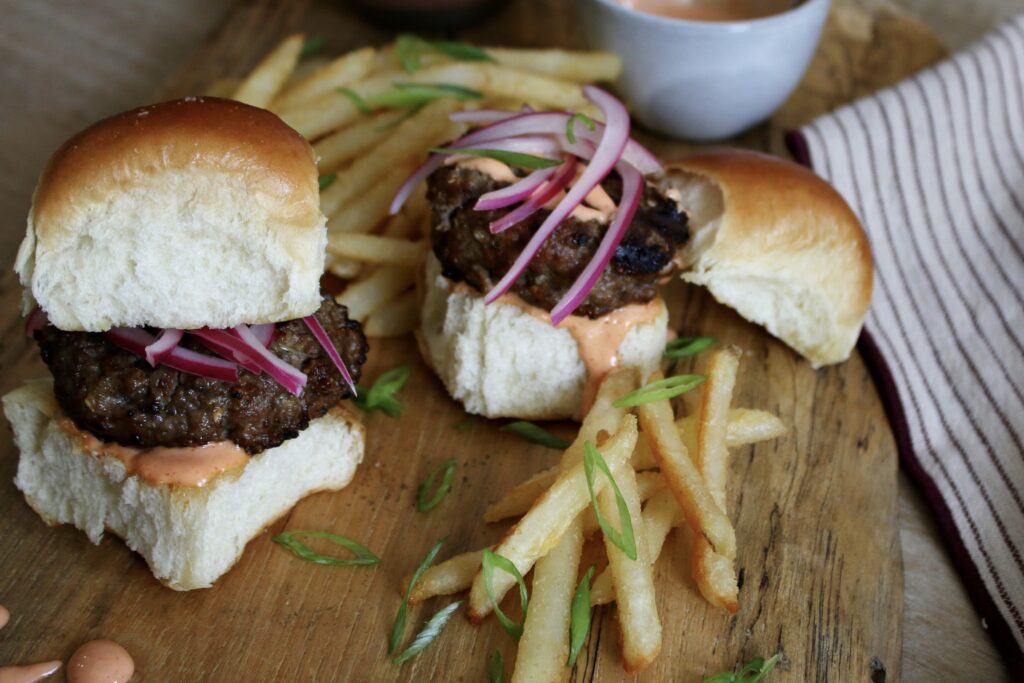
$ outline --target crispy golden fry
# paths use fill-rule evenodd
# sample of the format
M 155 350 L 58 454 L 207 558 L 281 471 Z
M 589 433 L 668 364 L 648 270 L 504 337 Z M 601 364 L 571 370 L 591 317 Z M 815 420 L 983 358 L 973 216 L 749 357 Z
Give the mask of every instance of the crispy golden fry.
M 280 43 L 276 48 L 266 55 L 245 79 L 234 93 L 233 99 L 258 107 L 266 107 L 271 102 L 293 71 L 298 61 L 304 40 L 303 34 L 293 34 Z
M 399 213 L 390 219 L 384 229 L 383 234 L 393 237 L 402 237 L 412 239 L 428 237 L 430 232 L 430 207 L 426 199 L 425 182 L 413 191 Z
M 219 78 L 211 83 L 204 92 L 204 95 L 211 97 L 231 98 L 241 83 L 241 79 L 235 78 Z
M 646 531 L 647 543 L 652 565 L 656 562 L 662 551 L 667 535 L 672 528 L 682 525 L 685 521 L 682 511 L 670 490 L 661 487 L 650 499 L 643 511 L 644 523 Z M 610 572 L 606 569 L 595 580 L 591 589 L 591 605 L 607 604 L 615 600 L 615 591 Z M 642 477 L 653 473 L 638 473 L 637 480 L 642 492 Z
M 738 586 L 733 561 L 716 552 L 704 537 L 695 537 L 691 559 L 693 577 L 702 595 L 712 604 L 721 607 L 734 614 L 738 611 Z
M 375 235 L 338 233 L 329 235 L 328 242 L 328 251 L 335 256 L 354 259 L 378 265 L 398 265 L 412 268 L 419 263 L 425 251 L 425 243 Z
M 461 554 L 428 568 L 414 587 L 410 596 L 410 603 L 417 603 L 439 595 L 450 595 L 467 589 L 471 586 L 473 578 L 481 566 L 483 550 L 479 550 Z M 406 577 L 403 582 L 402 590 L 405 591 L 411 577 Z
M 418 303 L 415 291 L 410 291 L 398 298 L 393 302 L 379 309 L 370 315 L 364 326 L 365 334 L 369 337 L 393 337 L 405 335 L 413 331 L 418 323 Z
M 735 533 L 730 521 L 712 497 L 707 487 L 688 454 L 675 425 L 671 407 L 666 399 L 644 404 L 638 407 L 640 420 L 644 433 L 670 489 L 678 500 L 695 535 L 705 535 L 716 550 L 730 559 L 735 557 L 736 548 Z M 654 374 L 654 381 L 661 378 L 661 372 Z
M 347 163 L 368 151 L 391 133 L 394 121 L 405 115 L 405 112 L 386 111 L 368 117 L 323 138 L 313 145 L 314 150 L 319 159 L 318 166 L 321 173 L 335 171 Z
M 332 215 L 344 204 L 355 201 L 393 168 L 418 165 L 426 159 L 428 149 L 460 135 L 465 129 L 464 125 L 449 120 L 448 115 L 457 108 L 455 99 L 442 99 L 431 103 L 418 113 L 398 125 L 382 142 L 343 171 L 339 171 L 336 180 L 321 193 L 321 207 L 325 214 Z
M 716 351 L 711 355 L 706 372 L 708 378 L 702 388 L 696 433 L 696 446 L 693 459 L 715 501 L 722 510 L 726 510 L 726 482 L 728 470 L 728 453 L 726 439 L 730 404 L 736 380 L 740 354 L 737 349 L 730 347 Z
M 367 47 L 343 55 L 321 66 L 293 84 L 289 84 L 273 101 L 271 110 L 279 111 L 298 106 L 339 88 L 352 86 L 367 77 L 375 64 L 375 49 Z
M 512 683 L 555 683 L 564 680 L 567 671 L 566 664 L 569 652 L 569 631 L 572 599 L 575 589 L 583 541 L 580 520 L 572 523 L 552 550 L 537 561 L 533 573 L 530 601 L 522 636 L 519 641 Z
M 787 428 L 780 418 L 766 411 L 742 408 L 734 408 L 729 411 L 729 417 L 726 436 L 726 444 L 729 449 L 782 437 L 787 432 Z M 658 468 L 658 464 L 645 440 L 641 439 L 632 460 L 633 467 L 639 471 Z M 696 416 L 691 415 L 677 419 L 676 424 L 684 444 L 688 451 L 696 447 Z
M 633 526 L 636 549 L 636 560 L 631 559 L 606 536 L 605 546 L 617 601 L 623 659 L 626 671 L 632 673 L 645 669 L 661 651 L 662 631 L 657 609 L 653 575 L 653 558 L 648 546 L 645 521 L 641 513 L 641 505 L 634 472 L 628 465 L 612 472 L 624 500 Z M 609 485 L 598 496 L 598 503 L 604 516 L 614 529 L 622 529 L 622 524 L 614 491 Z
M 484 93 L 492 97 L 506 98 L 533 103 L 544 108 L 578 110 L 588 106 L 588 100 L 583 96 L 581 87 L 577 83 L 529 72 L 488 63 L 479 62 L 475 64 L 480 70 L 483 78 L 480 88 Z
M 615 53 L 600 51 L 571 51 L 556 49 L 519 49 L 493 47 L 484 49 L 503 66 L 575 82 L 586 83 L 601 81 L 614 81 L 621 74 L 622 66 L 621 59 Z
M 400 294 L 412 286 L 415 274 L 413 269 L 400 266 L 386 266 L 377 269 L 348 286 L 335 300 L 347 308 L 351 319 L 363 321 L 372 313 L 393 300 Z
M 364 268 L 364 264 L 358 261 L 348 258 L 333 257 L 331 254 L 327 254 L 326 266 L 326 270 L 339 278 L 350 279 L 357 277 Z
M 498 546 L 495 552 L 509 559 L 522 573 L 526 572 L 557 543 L 568 527 L 588 504 L 590 498 L 581 461 L 563 472 L 549 490 L 541 497 Z M 612 472 L 626 463 L 635 445 L 637 436 L 636 420 L 631 414 L 623 418 L 620 430 L 602 446 L 602 454 Z M 490 601 L 485 590 L 482 573 L 477 573 L 470 594 L 469 617 L 479 622 L 491 612 Z M 499 601 L 514 583 L 514 578 L 502 572 L 493 577 L 494 594 Z M 608 483 L 604 477 L 595 481 L 595 489 L 601 491 Z
M 377 185 L 368 191 L 357 202 L 352 202 L 330 217 L 328 221 L 329 239 L 333 240 L 338 233 L 369 233 L 382 220 L 386 218 L 390 204 L 396 192 L 412 171 L 412 166 L 405 167 L 399 166 L 391 170 L 387 175 L 380 179 Z

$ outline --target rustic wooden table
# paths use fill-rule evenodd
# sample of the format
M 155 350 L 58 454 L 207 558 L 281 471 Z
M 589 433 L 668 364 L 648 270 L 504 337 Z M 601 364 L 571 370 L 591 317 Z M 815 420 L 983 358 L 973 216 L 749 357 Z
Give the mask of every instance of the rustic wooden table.
M 0 7 L 0 87 L 6 105 L 0 135 L 0 266 L 8 268 L 20 240 L 33 184 L 48 155 L 61 140 L 90 121 L 144 101 L 218 25 L 228 8 L 238 0 L 178 0 L 172 4 L 153 0 L 93 0 L 89 3 L 25 0 L 1 0 Z M 920 496 L 905 479 L 901 481 L 901 536 L 905 574 L 903 671 L 907 680 L 1010 680 L 960 585 Z M 970 41 L 1003 16 L 1024 9 L 1023 0 L 990 0 L 956 4 L 939 0 L 901 0 L 903 4 L 929 24 L 948 45 L 955 48 Z

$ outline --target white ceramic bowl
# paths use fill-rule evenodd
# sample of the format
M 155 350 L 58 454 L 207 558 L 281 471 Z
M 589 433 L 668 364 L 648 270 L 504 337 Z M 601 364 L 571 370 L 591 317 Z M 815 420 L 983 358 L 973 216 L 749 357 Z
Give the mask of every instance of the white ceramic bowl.
M 729 137 L 769 117 L 785 100 L 799 82 L 815 51 L 831 0 L 805 0 L 789 11 L 759 19 L 727 22 L 695 21 L 662 17 L 625 8 L 613 0 L 577 0 L 586 33 L 592 46 L 616 52 L 623 58 L 624 70 L 618 85 L 638 120 L 646 127 L 671 136 L 694 140 L 714 140 Z

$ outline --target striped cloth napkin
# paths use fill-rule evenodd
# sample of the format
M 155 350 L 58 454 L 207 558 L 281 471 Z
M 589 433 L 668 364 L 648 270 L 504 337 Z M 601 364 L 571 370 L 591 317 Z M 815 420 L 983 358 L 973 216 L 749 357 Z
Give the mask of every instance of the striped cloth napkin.
M 977 609 L 1012 671 L 1024 672 L 1024 303 L 1024 17 L 1020 15 L 958 55 L 892 88 L 831 113 L 788 137 L 793 154 L 835 185 L 862 219 L 873 247 L 876 269 L 874 297 L 859 347 L 873 371 L 895 433 L 903 467 L 918 482 L 936 514 L 955 563 Z

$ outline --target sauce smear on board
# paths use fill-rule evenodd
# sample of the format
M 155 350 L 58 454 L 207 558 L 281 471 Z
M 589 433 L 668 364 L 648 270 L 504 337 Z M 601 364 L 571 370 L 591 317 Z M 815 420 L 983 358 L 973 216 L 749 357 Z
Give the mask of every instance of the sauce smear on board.
M 61 661 L 49 661 L 40 663 L 21 666 L 4 666 L 0 667 L 0 683 L 35 683 L 44 679 L 50 676 L 60 669 L 61 665 Z
M 621 5 L 641 12 L 671 18 L 699 21 L 721 22 L 757 19 L 788 11 L 798 4 L 797 0 L 618 0 Z
M 69 683 L 127 683 L 134 673 L 134 662 L 125 648 L 111 640 L 94 640 L 84 644 L 76 650 L 69 661 L 67 669 L 67 678 Z

